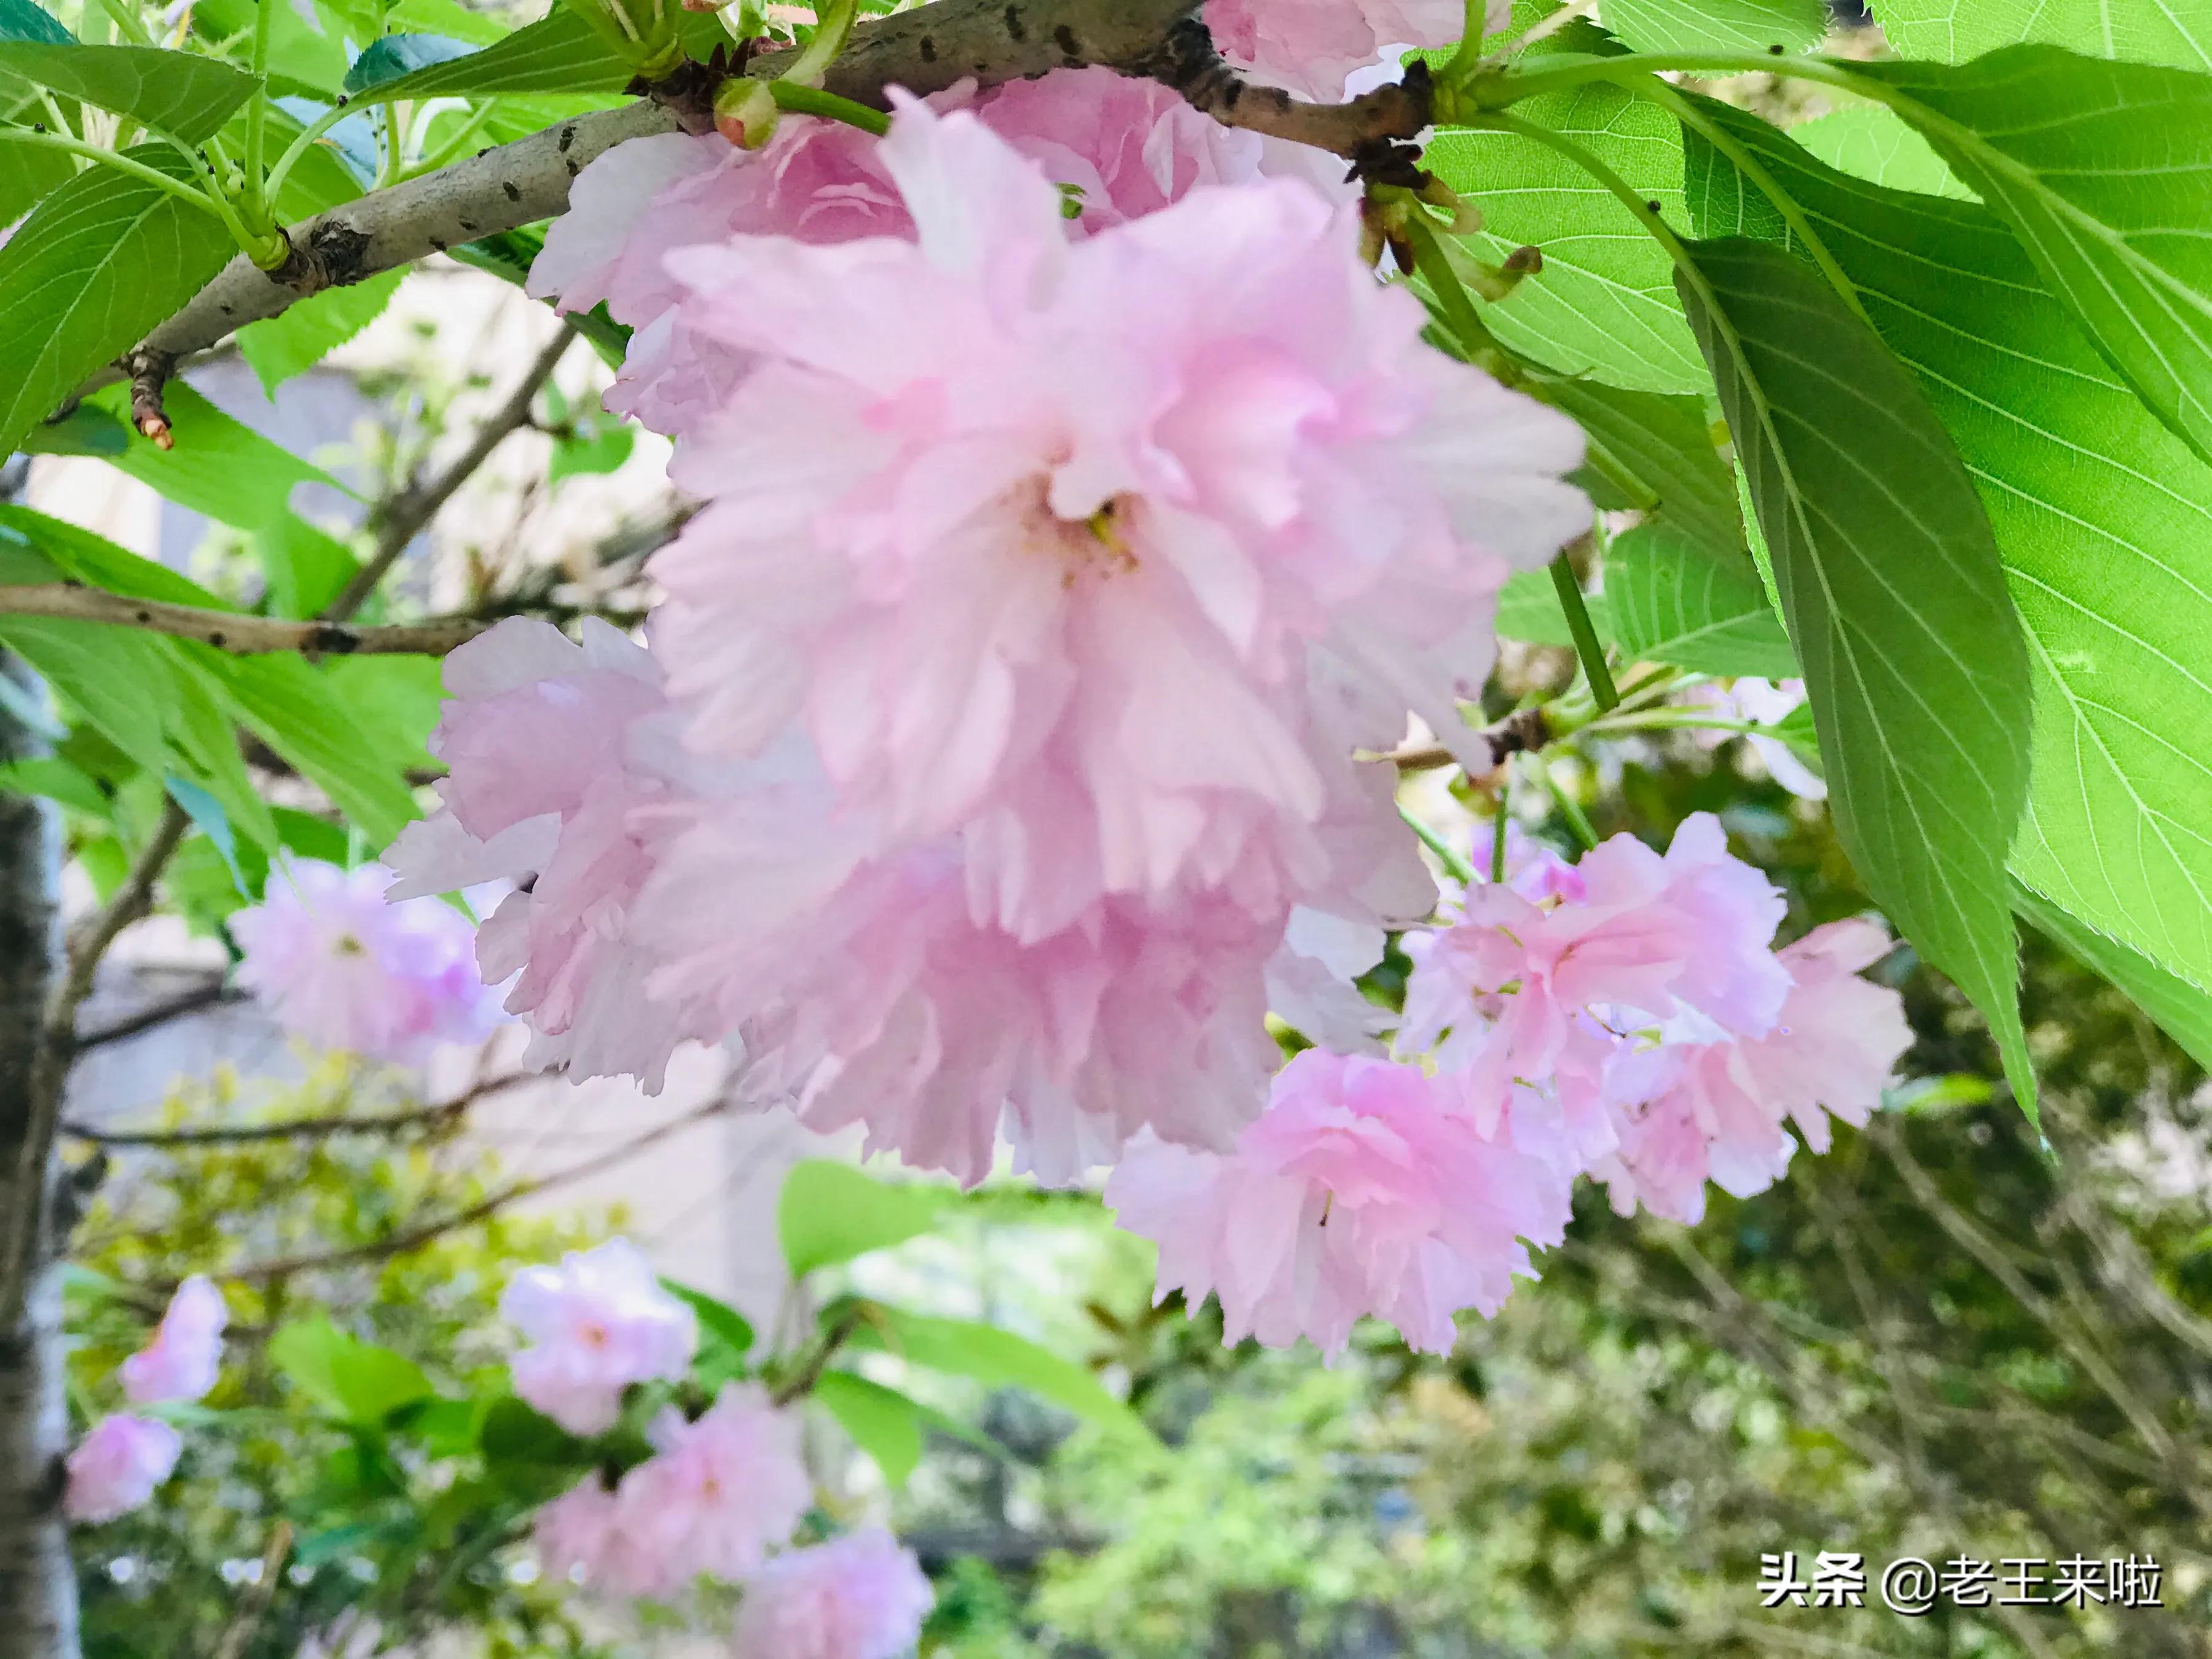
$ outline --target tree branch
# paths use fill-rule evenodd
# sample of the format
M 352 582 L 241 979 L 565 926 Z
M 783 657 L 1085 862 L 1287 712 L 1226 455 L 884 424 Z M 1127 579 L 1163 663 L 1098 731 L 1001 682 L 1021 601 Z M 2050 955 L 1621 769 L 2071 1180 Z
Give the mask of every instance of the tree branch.
M 270 1140 L 343 1135 L 392 1133 L 420 1125 L 438 1125 L 456 1118 L 479 1102 L 526 1083 L 539 1080 L 542 1073 L 517 1073 L 479 1083 L 453 1100 L 383 1114 L 299 1117 L 269 1122 L 173 1129 L 112 1130 L 66 1121 L 61 1131 L 72 1138 L 102 1146 L 185 1147 L 248 1144 Z
M 376 545 L 371 556 L 322 614 L 326 621 L 339 622 L 354 615 L 416 536 L 509 434 L 529 424 L 532 404 L 578 335 L 574 322 L 566 321 L 534 361 L 506 402 L 482 425 L 465 453 L 443 471 L 429 480 L 413 479 L 386 504 L 378 520 Z
M 74 1053 L 76 1011 L 90 991 L 100 958 L 124 928 L 149 913 L 160 877 L 185 834 L 191 820 L 171 799 L 155 833 L 123 882 L 102 907 L 80 923 L 69 939 L 63 976 L 49 994 L 29 1082 L 28 1121 L 10 1182 L 14 1213 L 5 1218 L 5 1239 L 0 1241 L 0 1328 L 12 1328 L 19 1313 L 31 1266 L 40 1255 L 40 1243 L 52 1224 L 54 1194 L 46 1176 L 57 1137 L 64 1087 Z
M 1370 167 L 1391 160 L 1428 125 L 1430 97 L 1423 75 L 1340 106 L 1315 105 L 1242 82 L 1218 58 L 1190 0 L 941 0 L 861 24 L 824 81 L 826 92 L 882 109 L 893 86 L 925 96 L 971 77 L 985 88 L 1066 67 L 1100 66 L 1164 82 L 1223 124 L 1313 145 Z M 210 348 L 246 324 L 276 315 L 298 298 L 422 259 L 452 246 L 555 216 L 566 210 L 571 182 L 592 161 L 626 139 L 702 128 L 702 98 L 711 99 L 712 81 L 694 73 L 681 88 L 614 110 L 591 112 L 397 185 L 374 191 L 288 229 L 294 253 L 278 270 L 265 273 L 242 255 L 137 349 L 174 362 Z M 778 72 L 785 53 L 754 58 L 744 73 L 764 77 Z M 112 368 L 84 387 L 88 391 L 121 376 Z
M 227 985 L 221 977 L 217 977 L 93 1030 L 78 1032 L 74 1042 L 77 1054 L 134 1037 L 174 1019 L 210 1007 L 243 999 L 243 994 Z
M 68 582 L 0 586 L 0 614 L 46 617 L 133 627 L 194 640 L 238 655 L 292 651 L 317 654 L 446 654 L 484 631 L 489 623 L 470 617 L 434 618 L 417 623 L 362 628 L 320 620 L 295 621 L 137 599 Z
M 485 1221 L 511 1205 L 614 1168 L 663 1140 L 726 1110 L 729 1102 L 719 1097 L 689 1113 L 669 1121 L 608 1151 L 544 1176 L 514 1182 L 452 1214 L 409 1228 L 369 1243 L 315 1254 L 290 1256 L 218 1271 L 215 1276 L 234 1282 L 261 1283 L 329 1268 L 387 1261 L 420 1249 L 455 1231 Z

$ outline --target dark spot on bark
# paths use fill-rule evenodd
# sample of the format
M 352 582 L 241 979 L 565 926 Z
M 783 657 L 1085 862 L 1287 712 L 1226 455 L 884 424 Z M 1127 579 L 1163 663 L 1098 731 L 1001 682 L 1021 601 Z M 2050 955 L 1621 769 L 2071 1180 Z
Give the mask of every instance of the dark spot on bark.
M 572 125 L 561 129 L 557 142 L 557 150 L 564 155 L 571 147 L 574 140 L 574 129 Z
M 151 623 L 151 614 L 149 611 L 142 609 L 135 612 L 135 620 L 141 624 L 146 624 Z
M 227 302 L 219 302 L 219 310 L 226 316 L 231 316 L 235 314 L 235 307 Z
M 220 648 L 225 646 L 227 636 L 221 630 L 211 630 L 208 636 L 208 641 L 211 646 Z
M 434 237 L 428 239 L 430 246 L 434 251 L 443 253 L 448 249 L 447 242 L 438 238 Z
M 502 181 L 502 191 L 509 201 L 520 203 L 522 194 L 519 188 L 511 181 Z
M 937 61 L 938 49 L 933 36 L 924 35 L 918 43 L 919 56 L 925 64 L 933 64 Z
M 358 647 L 358 637 L 351 629 L 330 624 L 312 632 L 303 648 L 311 652 L 337 654 L 349 653 Z
M 568 176 L 573 179 L 578 176 L 581 169 L 580 164 L 572 158 L 564 160 L 563 165 Z
M 1292 94 L 1282 88 L 1269 88 L 1265 89 L 1270 94 L 1272 101 L 1281 110 L 1286 111 L 1291 108 L 1294 101 Z M 1240 82 L 1232 82 L 1232 85 L 1241 87 L 1243 83 Z
M 1064 23 L 1055 27 L 1054 40 L 1064 54 L 1072 59 L 1080 59 L 1083 54 L 1081 42 L 1073 27 Z
M 1006 7 L 1005 16 L 1006 29 L 1009 39 L 1017 43 L 1025 43 L 1028 36 L 1018 4 L 1010 4 Z
M 477 233 L 479 228 L 476 223 L 465 218 L 457 220 L 461 229 L 473 235 Z

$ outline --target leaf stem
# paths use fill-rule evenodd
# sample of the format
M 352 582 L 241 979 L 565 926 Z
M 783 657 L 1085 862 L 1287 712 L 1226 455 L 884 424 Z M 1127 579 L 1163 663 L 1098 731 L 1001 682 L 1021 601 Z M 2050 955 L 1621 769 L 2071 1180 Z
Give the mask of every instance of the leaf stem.
M 496 112 L 496 105 L 488 96 L 476 106 L 447 141 L 433 154 L 421 157 L 403 173 L 402 179 L 412 179 L 434 172 L 451 163 L 475 140 Z
M 777 107 L 784 112 L 838 120 L 881 138 L 891 129 L 889 115 L 858 102 L 787 78 L 778 78 L 768 83 Z
M 246 216 L 258 228 L 274 228 L 268 220 L 267 199 L 263 173 L 267 115 L 270 100 L 266 81 L 270 48 L 272 6 L 290 0 L 256 0 L 250 67 L 258 83 L 246 106 L 243 164 Z
M 71 137 L 0 125 L 0 142 L 64 151 L 125 172 L 219 217 L 223 216 L 218 205 L 201 189 L 132 158 Z
M 1722 52 L 1562 56 L 1551 59 L 1551 66 L 1531 72 L 1477 74 L 1444 82 L 1449 94 L 1438 118 L 1455 124 L 1471 121 L 1476 112 L 1495 111 L 1543 93 L 1567 90 L 1588 82 L 1669 71 L 1723 76 L 1748 74 L 1765 74 L 1805 80 L 1890 102 L 1880 83 L 1863 80 L 1845 65 L 1821 58 Z
M 1567 556 L 1563 552 L 1550 566 L 1551 575 L 1565 616 L 1578 659 L 1589 680 L 1594 700 L 1601 712 L 1609 712 L 1619 706 L 1620 696 L 1606 659 L 1605 650 L 1589 613 L 1578 579 Z
M 1492 885 L 1502 885 L 1506 879 L 1507 847 L 1509 826 L 1510 770 L 1499 779 L 1492 820 L 1492 842 L 1491 850 L 1489 879 Z
M 1534 757 L 1531 763 L 1550 792 L 1558 808 L 1584 850 L 1593 850 L 1598 846 L 1598 839 L 1593 825 L 1579 804 L 1554 775 L 1551 768 L 1540 757 Z
M 827 15 L 822 18 L 811 39 L 776 79 L 792 82 L 802 86 L 818 87 L 827 70 L 843 49 L 859 11 L 859 0 L 832 0 Z
M 1399 808 L 1400 816 L 1424 845 L 1437 860 L 1449 875 L 1464 884 L 1472 884 L 1477 877 L 1471 863 L 1413 812 L 1401 805 Z
M 100 0 L 100 7 L 131 43 L 141 46 L 150 46 L 155 43 L 131 0 Z
M 264 185 L 265 198 L 273 204 L 291 171 L 313 145 L 334 126 L 356 111 L 349 104 L 341 102 L 331 106 L 303 130 L 287 148 L 271 168 Z

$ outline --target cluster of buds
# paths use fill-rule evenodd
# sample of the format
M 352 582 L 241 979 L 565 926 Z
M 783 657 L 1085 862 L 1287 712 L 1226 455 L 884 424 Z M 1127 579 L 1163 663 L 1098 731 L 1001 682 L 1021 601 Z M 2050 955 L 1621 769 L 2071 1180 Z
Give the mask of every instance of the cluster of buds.
M 1411 276 L 1416 265 L 1411 228 L 1418 218 L 1438 232 L 1462 238 L 1480 232 L 1484 222 L 1479 209 L 1432 173 L 1423 171 L 1414 185 L 1370 180 L 1362 205 L 1362 253 L 1370 264 L 1379 264 L 1387 249 L 1401 270 Z M 1542 270 L 1542 255 L 1539 248 L 1525 245 L 1512 251 L 1502 264 L 1492 264 L 1454 250 L 1453 266 L 1464 285 L 1486 301 L 1499 301 L 1511 294 L 1522 278 Z
M 672 73 L 685 58 L 680 29 L 683 8 L 678 0 L 568 0 L 573 9 L 592 31 L 646 82 L 659 81 Z

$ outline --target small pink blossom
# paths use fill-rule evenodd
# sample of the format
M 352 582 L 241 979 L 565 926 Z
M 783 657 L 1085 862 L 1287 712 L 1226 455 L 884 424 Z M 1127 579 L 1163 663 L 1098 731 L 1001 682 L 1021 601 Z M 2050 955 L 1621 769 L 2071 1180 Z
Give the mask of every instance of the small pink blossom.
M 1557 1245 L 1570 1216 L 1570 1158 L 1542 1115 L 1509 1106 L 1488 1132 L 1457 1106 L 1457 1091 L 1409 1066 L 1310 1049 L 1295 1057 L 1277 1077 L 1267 1109 L 1226 1156 L 1152 1143 L 1134 1147 L 1109 1180 L 1104 1198 L 1124 1227 L 1158 1242 L 1160 1293 L 1180 1288 L 1194 1301 L 1218 1293 L 1229 1342 L 1250 1335 L 1273 1347 L 1307 1337 L 1332 1358 L 1344 1351 L 1357 1318 L 1370 1313 L 1395 1325 L 1413 1348 L 1446 1352 L 1456 1340 L 1452 1315 L 1469 1306 L 1490 1316 L 1505 1302 L 1515 1274 L 1534 1277 L 1526 1244 Z
M 935 1598 L 915 1557 L 884 1530 L 871 1528 L 826 1543 L 781 1553 L 750 1577 L 738 1615 L 732 1650 L 735 1659 L 893 1659 L 914 1648 Z
M 129 1414 L 114 1414 L 100 1420 L 67 1455 L 64 1511 L 70 1520 L 88 1524 L 104 1524 L 143 1505 L 173 1473 L 182 1450 L 179 1433 L 167 1424 Z
M 1218 48 L 1231 63 L 1307 97 L 1333 101 L 1343 95 L 1352 72 L 1376 64 L 1390 47 L 1439 47 L 1459 40 L 1466 18 L 1463 0 L 1206 0 L 1203 15 Z M 1486 29 L 1492 33 L 1505 27 L 1510 0 L 1489 0 Z
M 215 1386 L 221 1364 L 222 1334 L 228 1322 L 228 1310 L 221 1292 L 206 1277 L 196 1274 L 185 1279 L 173 1294 L 150 1344 L 123 1362 L 118 1373 L 127 1398 L 138 1404 L 199 1401 Z
M 1413 708 L 1439 731 L 1465 732 L 1456 703 L 1488 671 L 1493 595 L 1510 568 L 1541 561 L 1585 522 L 1587 502 L 1559 477 L 1581 453 L 1571 424 L 1424 344 L 1419 306 L 1358 267 L 1350 223 L 1288 181 L 1205 191 L 1071 246 L 1051 184 L 973 116 L 907 105 L 878 154 L 918 216 L 918 244 L 878 238 L 827 248 L 745 236 L 670 254 L 690 325 L 764 360 L 675 468 L 680 483 L 719 496 L 653 563 L 668 593 L 655 636 L 702 757 L 741 760 L 800 719 L 842 796 L 902 841 L 961 831 L 974 881 L 1010 933 L 1036 939 L 1109 895 L 1152 899 L 1236 878 L 1276 908 L 1328 884 L 1321 828 L 1351 749 L 1389 747 Z M 1047 887 L 1035 865 L 1045 848 L 1060 851 Z
M 374 864 L 349 871 L 318 860 L 295 860 L 271 869 L 262 904 L 236 913 L 229 925 L 243 952 L 239 982 L 262 999 L 287 1030 L 320 1046 L 405 1064 L 420 1063 L 438 1044 L 480 1042 L 499 1023 L 498 994 L 486 986 L 474 960 L 474 931 L 466 917 L 434 896 L 406 903 L 386 903 L 392 872 Z
M 605 1487 L 596 1471 L 565 1493 L 540 1507 L 533 1520 L 533 1541 L 542 1570 L 551 1578 L 573 1582 L 617 1595 L 641 1596 L 660 1593 L 665 1587 L 665 1565 L 655 1556 L 655 1541 L 632 1524 L 617 1492 Z
M 517 884 L 477 935 L 483 978 L 514 981 L 506 1004 L 532 1031 L 526 1064 L 573 1066 L 580 1076 L 634 1073 L 657 1093 L 672 1050 L 684 1038 L 717 1039 L 685 998 L 648 999 L 643 988 L 653 963 L 633 936 L 629 911 L 654 865 L 645 814 L 681 794 L 683 756 L 673 741 L 654 742 L 653 726 L 669 709 L 659 668 L 649 653 L 597 618 L 586 619 L 576 643 L 543 621 L 512 617 L 448 656 L 444 672 L 448 698 L 429 746 L 451 770 L 437 787 L 444 810 L 404 831 L 386 856 L 400 875 L 393 896 L 427 894 L 498 876 Z
M 1651 1021 L 1692 1010 L 1729 1030 L 1757 1036 L 1772 1027 L 1790 985 L 1790 975 L 1768 947 L 1785 908 L 1780 895 L 1756 870 L 1729 855 L 1718 820 L 1701 813 L 1685 820 L 1664 857 L 1623 833 L 1585 854 L 1575 869 L 1582 893 L 1539 906 L 1507 887 L 1478 886 L 1467 892 L 1462 920 L 1447 928 L 1407 940 L 1415 967 L 1408 987 L 1404 1042 L 1437 1050 L 1439 1064 L 1468 1074 L 1472 1100 L 1483 1110 L 1516 1080 L 1540 1081 L 1556 1069 L 1573 1024 L 1585 1011 L 1615 1008 Z
M 1619 1137 L 1618 1152 L 1593 1164 L 1592 1174 L 1607 1182 L 1615 1210 L 1629 1214 L 1639 1203 L 1652 1212 L 1690 1224 L 1703 1218 L 1707 1180 L 1741 1197 L 1762 1190 L 1784 1174 L 1795 1146 L 1783 1125 L 1793 1121 L 1808 1148 L 1823 1154 L 1830 1146 L 1829 1115 L 1863 1127 L 1911 1036 L 1898 993 L 1856 976 L 1890 949 L 1887 934 L 1871 923 L 1852 920 L 1819 927 L 1779 954 L 1794 982 L 1777 1023 L 1765 1036 L 1709 1042 L 1673 1042 L 1626 1054 L 1607 1076 Z
M 500 1302 L 501 1315 L 520 1330 L 530 1343 L 513 1358 L 512 1370 L 516 1395 L 573 1433 L 591 1436 L 611 1427 L 619 1414 L 623 1392 L 630 1384 L 683 1375 L 697 1347 L 696 1320 L 690 1309 L 663 1288 L 644 1254 L 626 1241 L 616 1238 L 582 1253 L 568 1253 L 558 1266 L 527 1268 L 511 1279 Z
M 678 1589 L 702 1573 L 735 1581 L 757 1569 L 769 1548 L 787 1540 L 813 1502 L 812 1485 L 803 1462 L 798 1419 L 775 1407 L 758 1385 L 730 1383 L 706 1413 L 689 1423 L 673 1407 L 664 1410 L 648 1431 L 657 1454 L 624 1475 L 617 1496 L 619 1524 L 632 1534 L 632 1547 L 658 1565 L 659 1594 Z

